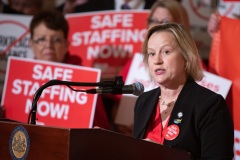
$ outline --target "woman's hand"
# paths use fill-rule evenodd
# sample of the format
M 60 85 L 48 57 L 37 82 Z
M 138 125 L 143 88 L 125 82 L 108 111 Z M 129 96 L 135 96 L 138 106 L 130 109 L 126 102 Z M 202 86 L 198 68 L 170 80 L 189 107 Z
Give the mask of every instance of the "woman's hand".
M 220 24 L 221 17 L 217 11 L 213 13 L 210 15 L 210 16 L 208 24 L 208 32 L 211 37 L 213 37 L 213 34 L 217 32 L 219 28 Z

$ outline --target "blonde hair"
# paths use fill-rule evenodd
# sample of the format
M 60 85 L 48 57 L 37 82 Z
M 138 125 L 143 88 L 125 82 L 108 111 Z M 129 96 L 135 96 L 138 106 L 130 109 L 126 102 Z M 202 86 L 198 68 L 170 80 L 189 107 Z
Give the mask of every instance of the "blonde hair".
M 152 34 L 153 34 L 157 32 L 168 32 L 172 34 L 175 38 L 176 42 L 178 45 L 180 49 L 181 54 L 185 60 L 186 62 L 186 69 L 185 67 L 188 77 L 189 78 L 198 81 L 202 79 L 203 77 L 203 72 L 201 62 L 196 45 L 188 29 L 183 25 L 175 23 L 167 23 L 163 24 L 157 25 L 148 30 L 147 34 L 144 41 L 142 50 L 144 63 L 145 63 L 148 68 L 148 42 Z
M 173 18 L 173 21 L 177 23 L 185 25 L 188 28 L 190 28 L 190 24 L 188 15 L 186 10 L 178 1 L 174 0 L 158 0 L 152 5 L 151 10 L 149 16 L 150 19 L 153 15 L 153 14 L 158 7 L 166 8 L 169 11 Z M 148 24 L 149 26 L 149 23 Z

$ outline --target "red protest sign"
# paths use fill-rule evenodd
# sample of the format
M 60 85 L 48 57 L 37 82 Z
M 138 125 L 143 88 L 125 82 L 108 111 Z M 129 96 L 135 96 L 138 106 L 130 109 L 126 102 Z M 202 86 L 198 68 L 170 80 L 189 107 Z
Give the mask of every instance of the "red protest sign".
M 38 88 L 50 80 L 55 79 L 76 82 L 97 82 L 100 78 L 100 70 L 91 68 L 57 63 L 19 58 L 13 57 L 9 57 L 4 89 L 2 103 L 6 110 L 6 118 L 7 118 L 23 122 L 27 122 L 28 115 L 31 109 L 33 97 Z M 73 91 L 65 85 L 56 85 L 44 89 L 38 102 L 37 109 L 37 115 L 38 121 L 36 123 L 51 126 L 55 126 L 73 128 L 88 128 L 92 126 L 95 110 L 97 95 L 91 95 L 84 92 L 79 92 Z M 76 89 L 90 89 L 86 87 L 72 87 Z M 20 66 L 22 70 L 18 70 Z
M 111 78 L 117 75 L 127 61 L 129 59 L 133 57 L 134 53 L 140 52 L 146 31 L 146 23 L 149 11 L 104 11 L 100 12 L 94 12 L 88 13 L 70 14 L 66 17 L 69 23 L 70 29 L 69 35 L 68 39 L 70 40 L 70 50 L 71 54 L 76 54 L 82 57 L 82 61 L 84 66 L 89 66 L 99 68 L 101 69 L 103 78 Z

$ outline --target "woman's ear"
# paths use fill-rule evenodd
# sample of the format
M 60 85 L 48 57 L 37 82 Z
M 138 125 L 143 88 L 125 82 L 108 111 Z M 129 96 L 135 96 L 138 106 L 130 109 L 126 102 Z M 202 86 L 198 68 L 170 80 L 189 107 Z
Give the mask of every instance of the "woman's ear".
M 184 69 L 185 67 L 185 70 L 187 70 L 188 64 L 188 62 L 186 62 L 185 65 Z

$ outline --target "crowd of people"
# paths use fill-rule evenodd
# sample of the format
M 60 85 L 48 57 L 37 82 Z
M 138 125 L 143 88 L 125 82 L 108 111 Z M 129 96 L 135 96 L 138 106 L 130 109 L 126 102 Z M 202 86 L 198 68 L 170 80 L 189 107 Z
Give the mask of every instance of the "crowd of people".
M 72 13 L 90 12 L 93 11 L 111 10 L 132 9 L 150 9 L 153 4 L 156 0 L 103 0 L 99 1 L 89 0 L 58 0 L 54 1 L 40 0 L 7 0 L 7 1 L 1 3 L 2 12 L 5 13 L 15 13 L 29 15 L 33 15 L 40 11 L 44 9 L 55 9 L 63 13 L 63 14 Z
M 52 4 L 52 8 L 49 10 L 44 9 L 45 4 L 40 0 L 9 0 L 8 4 L 0 3 L 1 13 L 24 14 L 33 16 L 30 25 L 30 38 L 29 43 L 35 59 L 69 64 L 78 65 L 82 65 L 81 61 L 81 57 L 71 55 L 68 51 L 69 43 L 67 39 L 68 36 L 69 26 L 63 14 L 93 11 L 129 9 L 150 9 L 149 17 L 146 22 L 148 31 L 144 40 L 142 54 L 147 69 L 151 78 L 154 82 L 158 83 L 159 87 L 143 94 L 138 97 L 134 110 L 134 124 L 132 128 L 126 128 L 126 130 L 131 132 L 134 137 L 161 144 L 168 146 L 173 146 L 187 151 L 192 154 L 193 159 L 219 159 L 229 160 L 233 158 L 234 129 L 232 119 L 225 101 L 223 97 L 195 83 L 203 78 L 203 70 L 207 70 L 207 66 L 202 61 L 190 32 L 190 24 L 188 15 L 186 9 L 181 5 L 180 1 L 174 0 L 141 0 L 137 1 L 125 0 L 103 0 L 99 1 L 87 0 L 67 0 L 63 3 L 57 6 Z M 108 129 L 118 129 L 120 128 L 110 126 L 114 118 L 107 116 L 106 110 L 115 106 L 119 103 L 119 97 L 107 97 L 98 96 L 95 116 L 93 125 Z M 210 17 L 208 25 L 208 31 L 211 36 L 218 30 L 220 21 L 219 12 L 214 12 Z M 125 81 L 132 60 L 129 60 L 119 74 Z M 0 109 L 0 117 L 4 117 L 4 105 Z M 169 134 L 173 128 L 178 129 L 175 133 Z M 123 128 L 116 130 L 125 133 Z

